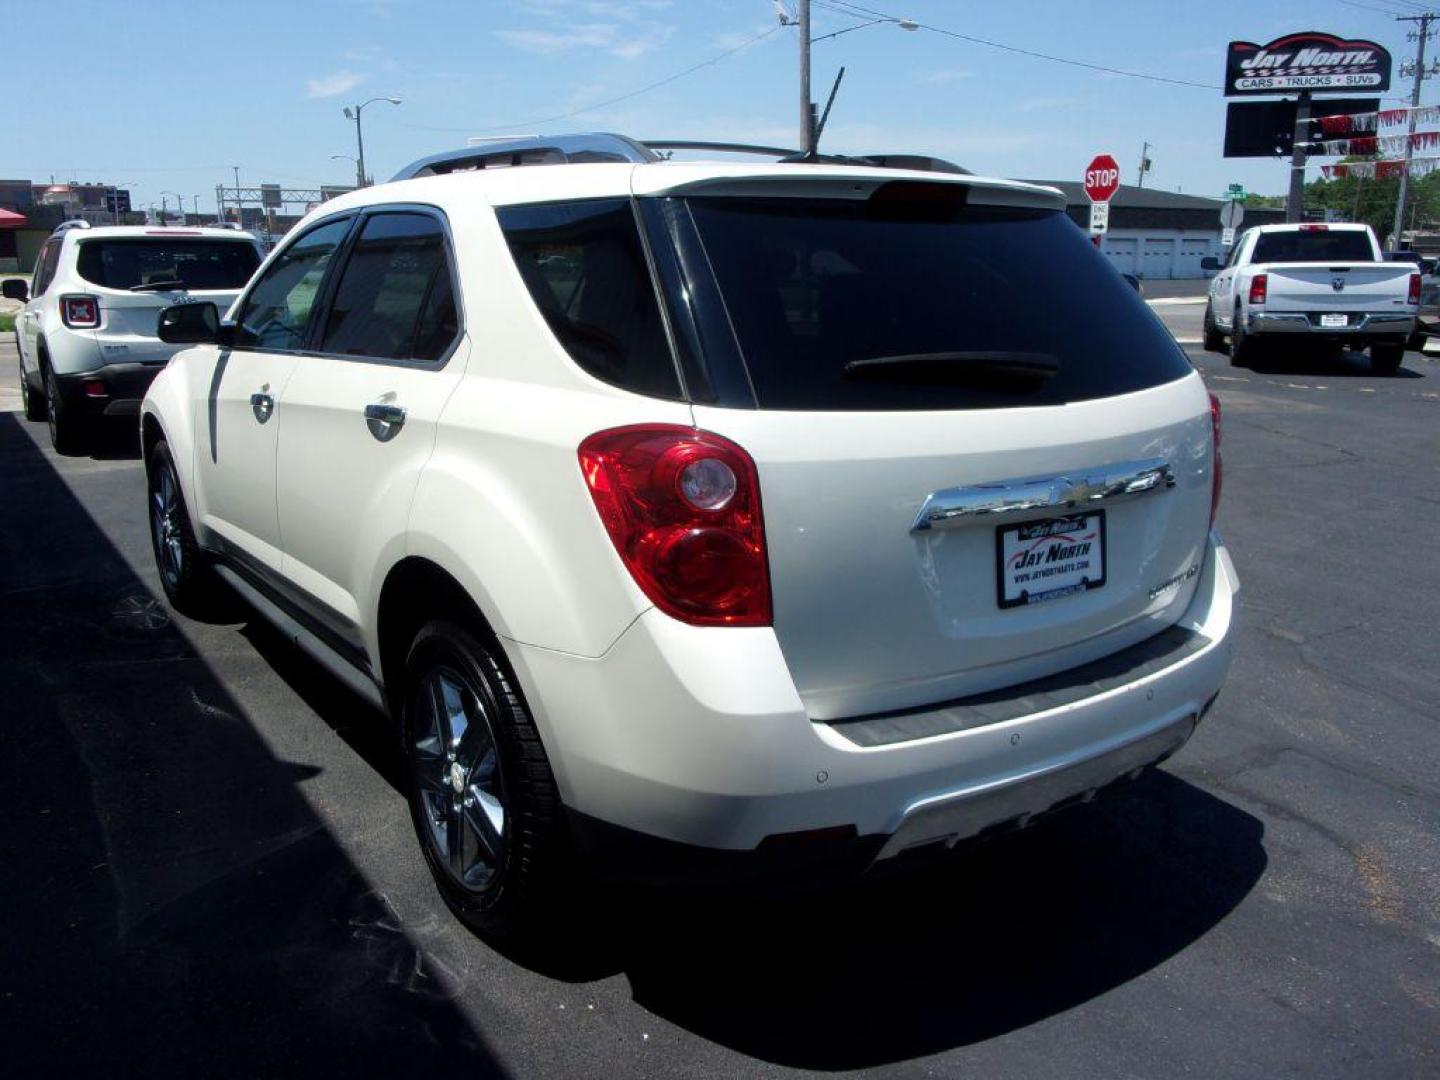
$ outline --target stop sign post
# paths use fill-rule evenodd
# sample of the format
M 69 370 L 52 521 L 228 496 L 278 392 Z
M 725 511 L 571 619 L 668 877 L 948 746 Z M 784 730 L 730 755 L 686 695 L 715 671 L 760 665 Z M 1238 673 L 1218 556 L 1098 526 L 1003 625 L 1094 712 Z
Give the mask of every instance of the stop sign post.
M 1090 231 L 1098 243 L 1099 236 L 1108 230 L 1108 219 L 1109 201 L 1118 190 L 1120 182 L 1120 169 L 1112 155 L 1099 153 L 1088 165 L 1084 174 L 1084 190 L 1091 203 Z

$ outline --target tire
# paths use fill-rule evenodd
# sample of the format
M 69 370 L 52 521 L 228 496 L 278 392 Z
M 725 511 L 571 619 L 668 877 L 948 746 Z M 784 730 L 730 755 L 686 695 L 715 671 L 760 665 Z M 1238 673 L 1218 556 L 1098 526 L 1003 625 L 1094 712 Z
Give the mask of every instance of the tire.
M 44 395 L 38 393 L 33 390 L 21 364 L 20 367 L 20 385 L 24 417 L 29 421 L 39 421 L 47 419 L 47 411 Z M 18 353 L 19 343 L 17 334 L 16 348 Z
M 191 617 L 206 618 L 217 609 L 219 585 L 195 536 L 172 457 L 165 441 L 161 440 L 153 448 L 147 462 L 147 515 L 157 571 L 167 598 L 176 611 Z
M 1212 305 L 1208 303 L 1204 313 L 1203 330 L 1203 346 L 1206 351 L 1220 353 L 1226 351 L 1225 335 L 1216 328 L 1213 319 Z
M 1393 376 L 1399 371 L 1404 355 L 1404 344 L 1376 344 L 1370 346 L 1370 365 L 1372 373 L 1378 375 Z
M 1425 343 L 1427 339 L 1427 335 L 1419 331 L 1414 331 L 1409 336 L 1406 342 L 1405 349 L 1412 351 L 1422 351 Z
M 1255 345 L 1243 329 L 1243 320 L 1240 308 L 1237 304 L 1234 315 L 1229 340 L 1229 353 L 1230 361 L 1233 366 L 1248 366 L 1253 364 L 1257 350 Z
M 52 447 L 61 455 L 76 455 L 84 453 L 89 441 L 83 418 L 65 403 L 54 375 L 46 362 L 42 368 L 45 391 L 44 404 Z
M 561 805 L 554 777 L 534 723 L 495 652 L 464 627 L 449 621 L 432 621 L 419 631 L 406 658 L 402 731 L 408 767 L 408 792 L 412 821 L 428 867 L 445 902 L 465 924 L 489 938 L 517 943 L 532 941 L 555 914 L 573 866 L 561 818 Z M 455 721 L 463 712 L 466 724 L 457 738 Z

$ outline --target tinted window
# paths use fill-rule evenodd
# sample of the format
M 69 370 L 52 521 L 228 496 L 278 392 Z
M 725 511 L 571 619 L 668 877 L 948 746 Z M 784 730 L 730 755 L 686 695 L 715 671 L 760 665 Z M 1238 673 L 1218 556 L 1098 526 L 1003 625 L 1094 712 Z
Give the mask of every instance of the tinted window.
M 582 368 L 604 381 L 651 397 L 676 398 L 680 395 L 679 383 L 629 199 L 501 209 L 498 216 L 517 266 L 534 301 L 559 341 Z
M 1375 261 L 1375 256 L 1368 236 L 1364 231 L 1356 230 L 1333 231 L 1316 229 L 1305 229 L 1301 231 L 1265 233 L 1259 234 L 1250 263 L 1292 262 Z
M 988 408 L 1058 404 L 1126 393 L 1180 378 L 1193 370 L 1171 337 L 1134 291 L 1061 211 L 965 206 L 964 188 L 899 182 L 884 186 L 870 200 L 691 198 L 690 209 L 726 303 L 760 408 L 884 410 Z
M 385 213 L 368 218 L 343 267 L 319 348 L 322 352 L 392 359 L 440 360 L 456 336 L 458 325 L 454 295 L 442 226 L 433 216 L 412 213 Z
M 113 289 L 131 289 L 137 286 L 176 282 L 191 290 L 237 290 L 243 287 L 259 264 L 259 255 L 250 242 L 140 238 L 85 240 L 81 242 L 77 264 L 78 274 L 88 282 Z
M 305 340 L 312 308 L 330 259 L 349 229 L 350 219 L 342 219 L 315 228 L 288 246 L 270 265 L 251 290 L 239 315 L 240 343 L 256 348 L 290 351 L 301 349 Z
M 46 241 L 37 260 L 34 280 L 33 295 L 43 295 L 55 274 L 62 241 L 56 239 Z

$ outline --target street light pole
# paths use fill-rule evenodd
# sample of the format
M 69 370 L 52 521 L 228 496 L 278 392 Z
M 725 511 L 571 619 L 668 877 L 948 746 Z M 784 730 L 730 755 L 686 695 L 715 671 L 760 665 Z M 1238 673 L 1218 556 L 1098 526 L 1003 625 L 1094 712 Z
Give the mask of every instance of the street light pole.
M 401 99 L 382 96 L 370 99 L 353 107 L 346 106 L 343 110 L 344 116 L 348 119 L 353 119 L 356 127 L 357 145 L 357 188 L 367 187 L 367 179 L 364 164 L 363 136 L 361 119 L 364 107 L 378 101 L 386 101 L 393 105 L 401 105 Z

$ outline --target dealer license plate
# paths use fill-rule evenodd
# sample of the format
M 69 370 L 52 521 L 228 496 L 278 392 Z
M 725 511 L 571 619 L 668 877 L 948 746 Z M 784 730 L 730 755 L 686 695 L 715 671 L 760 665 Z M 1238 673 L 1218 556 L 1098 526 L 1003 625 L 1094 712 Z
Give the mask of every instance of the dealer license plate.
M 1320 324 L 1322 328 L 1345 328 L 1348 324 L 1348 316 L 1343 313 L 1327 313 L 1320 316 Z
M 1106 580 L 1105 519 L 1103 511 L 997 527 L 998 601 L 1002 609 L 1037 603 L 1080 593 L 1103 586 Z

